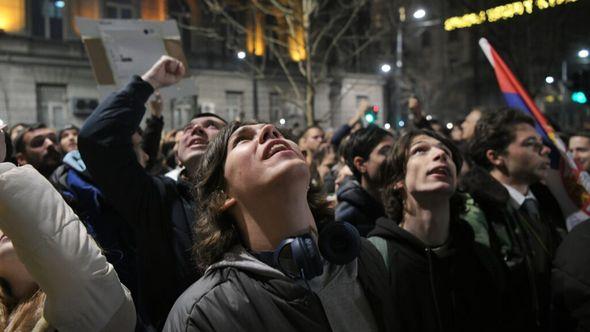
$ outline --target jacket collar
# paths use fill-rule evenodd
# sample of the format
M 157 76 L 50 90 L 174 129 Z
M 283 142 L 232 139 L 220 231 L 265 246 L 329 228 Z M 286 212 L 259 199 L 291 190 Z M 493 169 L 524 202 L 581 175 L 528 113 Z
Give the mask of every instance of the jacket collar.
M 425 244 L 419 239 L 409 232 L 399 226 L 398 223 L 388 218 L 382 217 L 377 219 L 375 228 L 368 236 L 377 236 L 394 241 L 404 246 L 412 249 L 412 251 L 425 255 L 428 250 L 432 250 L 436 251 L 435 248 L 430 247 Z M 445 245 L 444 256 L 453 254 L 455 249 L 472 247 L 474 240 L 474 233 L 470 226 L 462 220 L 450 221 L 449 241 Z

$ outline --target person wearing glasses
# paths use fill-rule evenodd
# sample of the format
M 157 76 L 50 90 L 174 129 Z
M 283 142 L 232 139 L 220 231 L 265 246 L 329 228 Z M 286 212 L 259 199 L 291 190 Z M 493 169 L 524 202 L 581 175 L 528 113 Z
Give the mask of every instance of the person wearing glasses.
M 551 263 L 561 239 L 559 225 L 564 225 L 564 219 L 556 220 L 554 209 L 548 208 L 555 205 L 546 202 L 546 195 L 535 194 L 531 188 L 544 181 L 550 169 L 549 148 L 544 144 L 540 135 L 536 132 L 534 120 L 519 110 L 507 108 L 483 114 L 477 124 L 467 152 L 476 166 L 463 177 L 462 184 L 483 213 L 483 218 L 475 218 L 473 214 L 467 214 L 466 219 L 472 226 L 479 241 L 489 246 L 506 265 L 508 270 L 508 292 L 511 298 L 510 304 L 513 308 L 513 321 L 517 330 L 538 331 L 548 330 L 550 323 L 550 293 Z
M 37 123 L 28 127 L 21 133 L 17 137 L 14 143 L 15 149 L 15 157 L 19 166 L 30 164 L 38 171 L 47 178 L 51 175 L 56 168 L 61 164 L 62 157 L 56 132 L 53 128 L 48 128 L 45 124 Z

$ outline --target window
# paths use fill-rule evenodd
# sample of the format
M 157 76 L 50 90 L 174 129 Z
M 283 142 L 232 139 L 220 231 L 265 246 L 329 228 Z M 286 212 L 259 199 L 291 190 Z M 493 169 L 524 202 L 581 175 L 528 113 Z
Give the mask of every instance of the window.
M 135 9 L 133 4 L 129 1 L 120 1 L 116 2 L 112 1 L 107 1 L 105 5 L 105 18 L 122 19 L 130 19 L 135 17 Z
M 66 85 L 42 84 L 38 84 L 36 87 L 37 101 L 37 121 L 46 124 L 47 126 L 59 129 L 64 127 L 68 122 L 68 115 L 66 103 Z
M 227 119 L 231 121 L 234 120 L 239 120 L 244 117 L 243 106 L 243 92 L 239 91 L 226 91 Z
M 38 1 L 31 1 L 32 19 L 32 32 L 33 36 L 51 39 L 63 39 L 63 13 L 65 2 L 57 0 L 42 0 Z
M 172 100 L 172 128 L 182 128 L 187 125 L 195 113 L 194 111 L 196 108 L 198 96 L 194 95 L 180 98 L 176 98 Z
M 25 21 L 26 11 L 25 0 L 0 0 L 0 30 L 3 30 L 7 32 L 20 32 L 25 26 Z

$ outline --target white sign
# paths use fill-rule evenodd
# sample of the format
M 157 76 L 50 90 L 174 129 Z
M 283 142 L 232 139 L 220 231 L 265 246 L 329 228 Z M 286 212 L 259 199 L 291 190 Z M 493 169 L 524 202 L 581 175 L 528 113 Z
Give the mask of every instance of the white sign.
M 143 75 L 161 56 L 166 54 L 178 58 L 187 66 L 186 59 L 182 51 L 182 44 L 176 21 L 172 20 L 162 21 L 111 19 L 98 20 L 77 17 L 76 22 L 87 50 L 98 85 L 98 89 L 102 99 L 112 92 L 124 86 L 133 75 Z M 174 86 L 161 89 L 161 93 L 164 98 L 174 98 L 196 95 L 196 85 L 192 77 L 187 77 Z

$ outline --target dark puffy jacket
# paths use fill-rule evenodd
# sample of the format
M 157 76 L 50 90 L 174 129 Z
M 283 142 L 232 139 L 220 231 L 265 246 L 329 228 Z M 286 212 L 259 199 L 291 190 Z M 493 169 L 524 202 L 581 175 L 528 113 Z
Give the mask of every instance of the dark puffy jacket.
M 563 220 L 553 220 L 559 216 L 555 211 L 548 211 L 548 207 L 554 206 L 541 200 L 547 195 L 537 196 L 542 221 L 539 225 L 528 220 L 514 205 L 506 188 L 481 168 L 475 167 L 462 178 L 462 184 L 472 197 L 485 216 L 486 225 L 475 225 L 472 220 L 467 220 L 478 233 L 484 233 L 489 239 L 490 248 L 506 265 L 508 269 L 507 287 L 509 299 L 507 304 L 513 308 L 514 316 L 511 320 L 513 324 L 512 330 L 543 331 L 549 330 L 551 325 L 550 302 L 550 294 L 551 262 L 554 257 L 555 251 L 561 239 L 556 225 L 563 225 Z
M 357 181 L 351 180 L 346 182 L 343 186 L 338 189 L 337 196 L 338 204 L 335 211 L 335 217 L 336 221 L 343 221 L 348 222 L 355 226 L 359 232 L 361 236 L 365 237 L 374 227 L 376 219 L 385 216 L 384 210 L 382 204 L 377 201 L 362 188 Z
M 306 283 L 292 280 L 277 270 L 259 261 L 239 246 L 226 254 L 223 260 L 214 264 L 206 271 L 205 275 L 189 288 L 176 302 L 167 319 L 164 331 L 337 331 L 365 331 L 369 325 L 371 331 L 397 331 L 391 316 L 392 307 L 387 291 L 388 287 L 385 268 L 378 252 L 368 241 L 363 240 L 360 258 L 344 266 L 325 265 L 324 274 Z M 355 287 L 355 275 L 361 288 Z
M 105 99 L 87 120 L 79 134 L 79 148 L 83 159 L 95 182 L 102 191 L 104 195 L 132 228 L 136 236 L 138 263 L 138 299 L 136 303 L 139 319 L 151 329 L 161 330 L 168 313 L 178 296 L 200 276 L 191 257 L 191 248 L 194 241 L 192 229 L 195 221 L 192 198 L 189 184 L 182 181 L 177 182 L 163 176 L 150 176 L 139 164 L 132 145 L 131 136 L 138 126 L 145 113 L 145 103 L 153 92 L 153 88 L 136 75 L 125 88 Z
M 135 301 L 137 301 L 137 277 L 135 235 L 130 226 L 124 221 L 122 217 L 104 197 L 102 193 L 93 181 L 83 162 L 79 158 L 79 151 L 72 151 L 65 156 L 63 164 L 56 169 L 49 179 L 68 204 L 80 218 L 89 233 L 98 243 L 107 259 L 114 267 L 121 281 L 130 291 Z
M 555 314 L 554 331 L 590 331 L 590 222 L 583 222 L 577 226 L 567 235 L 557 251 L 552 274 L 552 289 L 553 307 Z
M 501 309 L 503 300 L 504 284 L 504 272 L 502 266 L 488 248 L 475 242 L 471 228 L 464 222 L 451 222 L 450 243 L 436 252 L 410 233 L 398 226 L 396 222 L 386 218 L 379 218 L 375 228 L 369 235 L 369 240 L 375 243 L 374 236 L 385 240 L 387 265 L 389 269 L 391 293 L 394 309 L 392 316 L 401 326 L 399 331 L 504 331 L 504 316 Z

